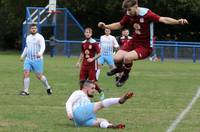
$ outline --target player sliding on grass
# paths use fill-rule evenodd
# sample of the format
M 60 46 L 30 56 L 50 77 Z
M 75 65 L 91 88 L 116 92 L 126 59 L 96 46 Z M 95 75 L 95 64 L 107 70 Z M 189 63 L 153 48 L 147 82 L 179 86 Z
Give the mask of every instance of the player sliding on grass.
M 96 69 L 97 71 L 96 64 L 97 66 L 96 61 L 100 56 L 100 50 L 99 45 L 92 37 L 92 29 L 90 28 L 86 28 L 84 33 L 85 37 L 85 40 L 82 42 L 81 47 L 81 53 L 78 61 L 76 65 L 79 68 L 81 63 L 80 76 L 80 89 L 82 89 L 83 81 L 88 79 L 94 82 L 95 82 L 96 86 L 96 90 L 100 93 L 100 98 L 101 100 L 104 99 L 104 93 L 101 88 L 100 88 L 96 82 Z
M 176 25 L 181 25 L 188 24 L 188 21 L 185 19 L 178 19 L 178 20 L 168 17 L 162 17 L 154 13 L 150 10 L 146 8 L 138 7 L 136 0 L 124 0 L 122 6 L 126 11 L 126 13 L 120 21 L 115 23 L 110 24 L 106 24 L 102 22 L 98 22 L 98 27 L 102 28 L 103 29 L 108 28 L 112 30 L 122 29 L 125 25 L 130 25 L 134 30 L 133 34 L 132 35 L 133 39 L 127 44 L 125 45 L 115 54 L 114 59 L 116 67 L 106 74 L 109 76 L 111 76 L 117 73 L 122 72 L 124 73 L 116 84 L 118 86 L 122 86 L 128 78 L 129 77 L 129 73 L 131 69 L 133 61 L 138 60 L 144 59 L 151 55 L 152 49 L 150 46 L 150 22 L 160 22 L 165 24 Z
M 89 126 L 94 126 L 102 128 L 116 128 L 121 129 L 125 128 L 125 125 L 123 124 L 114 125 L 114 124 L 103 118 L 96 118 L 96 113 L 100 110 L 104 108 L 109 107 L 116 104 L 121 104 L 125 103 L 127 99 L 131 98 L 133 95 L 133 93 L 131 92 L 126 93 L 124 96 L 116 98 L 111 98 L 105 99 L 99 102 L 94 102 L 92 103 L 89 98 L 90 97 L 92 97 L 96 90 L 95 89 L 95 85 L 92 81 L 86 80 L 83 84 L 83 86 L 81 90 L 77 90 L 71 94 L 71 95 L 68 100 L 67 99 L 66 106 L 67 118 L 74 121 L 74 123 L 77 127 L 82 126 L 86 126 L 91 127 Z
M 24 82 L 23 80 L 24 86 L 23 91 L 19 94 L 22 95 L 29 95 L 29 90 L 30 80 L 29 76 L 31 71 L 35 72 L 36 75 L 38 79 L 42 81 L 47 90 L 47 94 L 50 95 L 52 94 L 52 90 L 50 85 L 48 83 L 47 79 L 43 74 L 43 55 L 45 48 L 45 41 L 42 35 L 38 33 L 37 32 L 37 26 L 34 24 L 33 23 L 30 27 L 30 35 L 27 36 L 26 41 L 26 46 L 20 58 L 21 61 L 23 61 L 24 57 L 26 57 L 24 63 Z

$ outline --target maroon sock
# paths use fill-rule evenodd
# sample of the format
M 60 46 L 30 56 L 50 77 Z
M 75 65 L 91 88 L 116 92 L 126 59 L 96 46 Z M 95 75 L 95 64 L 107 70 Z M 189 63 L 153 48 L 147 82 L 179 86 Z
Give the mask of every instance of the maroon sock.
M 117 69 L 122 70 L 123 68 L 123 63 L 121 62 L 115 62 L 115 65 Z
M 95 84 L 95 88 L 100 94 L 102 91 L 102 90 L 96 82 L 93 84 Z
M 127 75 L 128 75 L 131 70 L 131 68 L 133 64 L 134 63 L 127 63 L 129 64 L 125 64 L 124 69 L 124 74 Z

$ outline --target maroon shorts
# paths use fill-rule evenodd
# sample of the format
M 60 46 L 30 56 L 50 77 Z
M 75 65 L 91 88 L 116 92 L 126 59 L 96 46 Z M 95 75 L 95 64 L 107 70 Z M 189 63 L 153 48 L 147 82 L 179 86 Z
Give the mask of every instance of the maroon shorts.
M 135 50 L 138 55 L 139 59 L 144 59 L 151 55 L 152 49 L 150 46 L 150 43 L 145 42 L 141 42 L 132 40 L 130 41 L 128 42 L 130 43 L 127 43 L 121 47 L 121 50 L 127 51 L 129 52 Z
M 80 75 L 80 80 L 84 80 L 88 79 L 92 81 L 96 81 L 96 71 L 95 66 L 91 65 L 93 66 L 83 65 L 81 66 Z

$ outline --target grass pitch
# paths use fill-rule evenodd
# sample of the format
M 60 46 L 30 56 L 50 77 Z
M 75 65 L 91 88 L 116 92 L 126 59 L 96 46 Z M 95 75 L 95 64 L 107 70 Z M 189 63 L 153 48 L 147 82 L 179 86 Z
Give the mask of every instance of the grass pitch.
M 111 97 L 117 97 L 128 91 L 132 91 L 135 92 L 136 96 L 123 105 L 114 106 L 103 110 L 98 113 L 97 116 L 106 118 L 111 121 L 118 123 L 122 122 L 126 124 L 126 128 L 122 131 L 133 132 L 165 132 L 171 124 L 192 99 L 200 85 L 200 68 L 199 63 L 194 64 L 192 61 L 176 61 L 170 60 L 163 62 L 151 62 L 147 60 L 135 62 L 129 79 L 123 87 L 119 88 L 115 87 L 114 78 L 105 76 L 108 69 L 106 65 L 103 67 L 99 81 L 100 86 L 104 88 L 106 98 Z M 58 56 L 51 58 L 49 56 L 45 56 L 45 72 L 44 72 L 53 88 L 53 96 L 48 96 L 45 89 L 39 80 L 37 80 L 34 74 L 31 74 L 30 95 L 26 97 L 19 96 L 19 93 L 22 89 L 22 79 L 23 75 L 22 64 L 19 60 L 19 54 L 0 52 L 0 57 L 0 132 L 71 132 L 78 131 L 82 132 L 111 131 L 117 131 L 97 128 L 75 128 L 72 122 L 66 119 L 65 106 L 65 102 L 71 93 L 78 88 L 79 69 L 75 68 L 75 63 L 79 59 L 75 57 L 69 58 Z M 200 131 L 200 100 L 197 101 L 189 112 L 176 128 L 175 132 L 195 132 Z M 98 102 L 98 93 L 93 100 Z

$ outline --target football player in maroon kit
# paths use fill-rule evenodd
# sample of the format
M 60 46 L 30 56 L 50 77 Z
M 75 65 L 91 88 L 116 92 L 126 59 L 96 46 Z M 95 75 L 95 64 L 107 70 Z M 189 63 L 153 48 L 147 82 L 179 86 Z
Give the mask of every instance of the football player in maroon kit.
M 103 22 L 99 22 L 97 26 L 103 29 L 108 28 L 112 30 L 117 30 L 122 28 L 126 25 L 128 25 L 132 26 L 133 30 L 132 39 L 129 43 L 129 44 L 124 45 L 119 51 L 115 54 L 114 59 L 116 67 L 107 73 L 108 76 L 111 76 L 115 74 L 123 71 L 123 73 L 124 73 L 116 84 L 118 86 L 122 86 L 128 78 L 129 77 L 129 73 L 131 69 L 133 61 L 138 60 L 144 59 L 151 55 L 152 49 L 150 46 L 150 27 L 149 27 L 151 22 L 160 22 L 165 24 L 176 25 L 181 25 L 188 24 L 188 21 L 185 19 L 175 19 L 168 17 L 163 17 L 156 14 L 150 10 L 146 8 L 138 7 L 137 2 L 136 0 L 124 0 L 122 6 L 126 11 L 126 13 L 120 21 L 115 23 L 110 24 L 106 24 Z
M 130 40 L 131 42 L 132 38 L 133 37 L 129 36 L 129 29 L 125 28 L 123 30 L 122 28 L 121 35 L 117 40 L 120 46 L 121 47 L 126 44 L 129 43 Z
M 120 36 L 117 38 L 116 38 L 121 48 L 123 45 L 129 44 L 129 43 L 132 39 L 131 35 L 130 37 L 129 34 L 129 29 L 125 28 L 123 28 L 121 32 L 121 36 Z M 115 79 L 116 83 L 117 83 L 122 75 L 123 75 L 123 72 L 119 72 L 121 73 L 117 73 L 115 78 L 117 79 Z
M 87 80 L 94 81 L 96 86 L 95 85 L 95 89 L 100 93 L 100 99 L 103 100 L 104 98 L 104 93 L 101 88 L 100 88 L 96 82 L 96 73 L 97 67 L 96 69 L 97 64 L 96 61 L 100 56 L 100 48 L 98 43 L 92 37 L 92 29 L 88 27 L 89 28 L 86 28 L 84 32 L 85 38 L 81 45 L 81 53 L 78 61 L 76 65 L 77 67 L 81 67 L 80 71 L 80 77 L 79 75 L 80 83 L 80 89 L 82 89 L 82 86 L 85 80 Z M 81 66 L 80 65 L 81 63 Z

